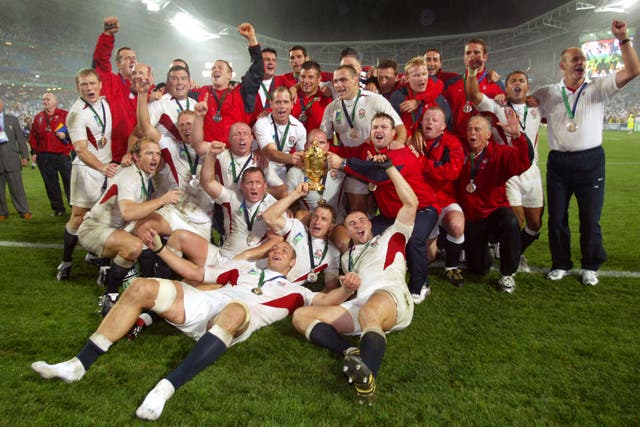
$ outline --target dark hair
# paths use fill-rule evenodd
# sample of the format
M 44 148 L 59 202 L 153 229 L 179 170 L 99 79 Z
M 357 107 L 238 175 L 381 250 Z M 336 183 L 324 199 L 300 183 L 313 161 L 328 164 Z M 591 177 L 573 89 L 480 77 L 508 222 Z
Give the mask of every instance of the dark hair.
M 300 50 L 302 51 L 304 56 L 307 57 L 308 55 L 306 48 L 300 45 L 294 45 L 289 49 L 289 53 L 296 50 Z
M 167 73 L 166 80 L 168 81 L 170 77 L 170 74 L 177 71 L 185 71 L 189 77 L 190 79 L 190 74 L 189 69 L 181 65 L 175 65 L 171 67 L 170 68 Z
M 384 59 L 377 64 L 377 69 L 386 68 L 393 68 L 395 74 L 399 73 L 398 72 L 398 66 L 397 62 L 391 59 Z
M 311 60 L 307 61 L 306 61 L 302 64 L 301 69 L 310 70 L 310 69 L 314 69 L 319 73 L 317 74 L 321 74 L 321 68 L 318 62 Z
M 245 183 L 245 178 L 248 173 L 255 173 L 257 172 L 261 174 L 262 178 L 266 181 L 266 179 L 264 171 L 260 168 L 255 166 L 251 166 L 246 169 L 245 170 L 242 174 L 241 183 Z
M 277 58 L 277 52 L 274 48 L 266 47 L 261 50 L 261 53 L 273 53 Z
M 357 50 L 356 49 L 351 47 L 347 47 L 342 50 L 340 54 L 340 60 L 344 58 L 345 57 L 353 57 L 360 61 L 360 57 Z
M 479 44 L 481 45 L 483 49 L 483 53 L 486 54 L 488 53 L 488 47 L 486 43 L 483 39 L 479 38 L 472 38 L 468 40 L 467 40 L 465 44 L 465 49 L 466 47 L 466 46 L 473 43 L 474 44 Z
M 389 120 L 392 126 L 395 127 L 395 122 L 393 118 L 388 114 L 384 112 L 377 112 L 373 117 L 371 121 L 373 122 L 373 120 L 382 118 L 385 119 Z

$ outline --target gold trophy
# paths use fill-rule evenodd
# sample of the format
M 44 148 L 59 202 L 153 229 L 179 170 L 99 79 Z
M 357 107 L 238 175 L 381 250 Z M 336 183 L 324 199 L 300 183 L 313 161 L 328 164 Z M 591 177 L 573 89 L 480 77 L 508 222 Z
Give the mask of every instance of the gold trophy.
M 323 192 L 325 188 L 322 182 L 323 179 L 327 173 L 327 167 L 326 163 L 327 157 L 327 153 L 321 148 L 316 140 L 314 140 L 309 148 L 304 153 L 304 171 L 309 180 L 309 190 L 314 191 Z

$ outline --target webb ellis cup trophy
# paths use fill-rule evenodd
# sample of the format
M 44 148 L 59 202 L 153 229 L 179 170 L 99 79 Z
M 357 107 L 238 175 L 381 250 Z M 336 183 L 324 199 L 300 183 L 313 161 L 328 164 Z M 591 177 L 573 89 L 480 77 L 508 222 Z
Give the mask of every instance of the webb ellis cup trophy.
M 304 153 L 304 171 L 309 180 L 309 191 L 318 191 L 321 195 L 325 188 L 322 182 L 327 173 L 327 167 L 326 163 L 327 157 L 327 153 L 321 148 L 316 140 L 314 140 L 309 148 Z

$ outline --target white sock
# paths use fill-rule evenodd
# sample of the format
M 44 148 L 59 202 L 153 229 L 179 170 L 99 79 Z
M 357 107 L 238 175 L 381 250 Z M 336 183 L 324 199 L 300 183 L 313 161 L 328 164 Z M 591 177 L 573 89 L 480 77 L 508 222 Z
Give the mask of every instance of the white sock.
M 84 367 L 78 358 L 75 357 L 70 360 L 53 365 L 50 365 L 43 361 L 34 362 L 31 366 L 33 370 L 37 372 L 43 379 L 59 378 L 68 383 L 74 382 L 80 380 L 84 375 L 86 371 Z
M 166 379 L 162 379 L 158 383 L 147 395 L 142 403 L 136 411 L 137 418 L 148 420 L 157 420 L 160 416 L 167 401 L 174 394 L 175 390 L 172 384 Z

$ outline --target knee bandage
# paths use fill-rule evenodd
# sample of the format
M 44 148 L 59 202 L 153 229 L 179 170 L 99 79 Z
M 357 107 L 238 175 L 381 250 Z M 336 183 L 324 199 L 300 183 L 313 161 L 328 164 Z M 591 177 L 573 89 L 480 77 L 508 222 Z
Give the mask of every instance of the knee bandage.
M 156 297 L 154 301 L 154 305 L 151 309 L 157 313 L 161 313 L 166 311 L 170 309 L 177 296 L 177 290 L 175 286 L 172 281 L 165 279 L 154 279 L 159 283 L 158 292 Z

